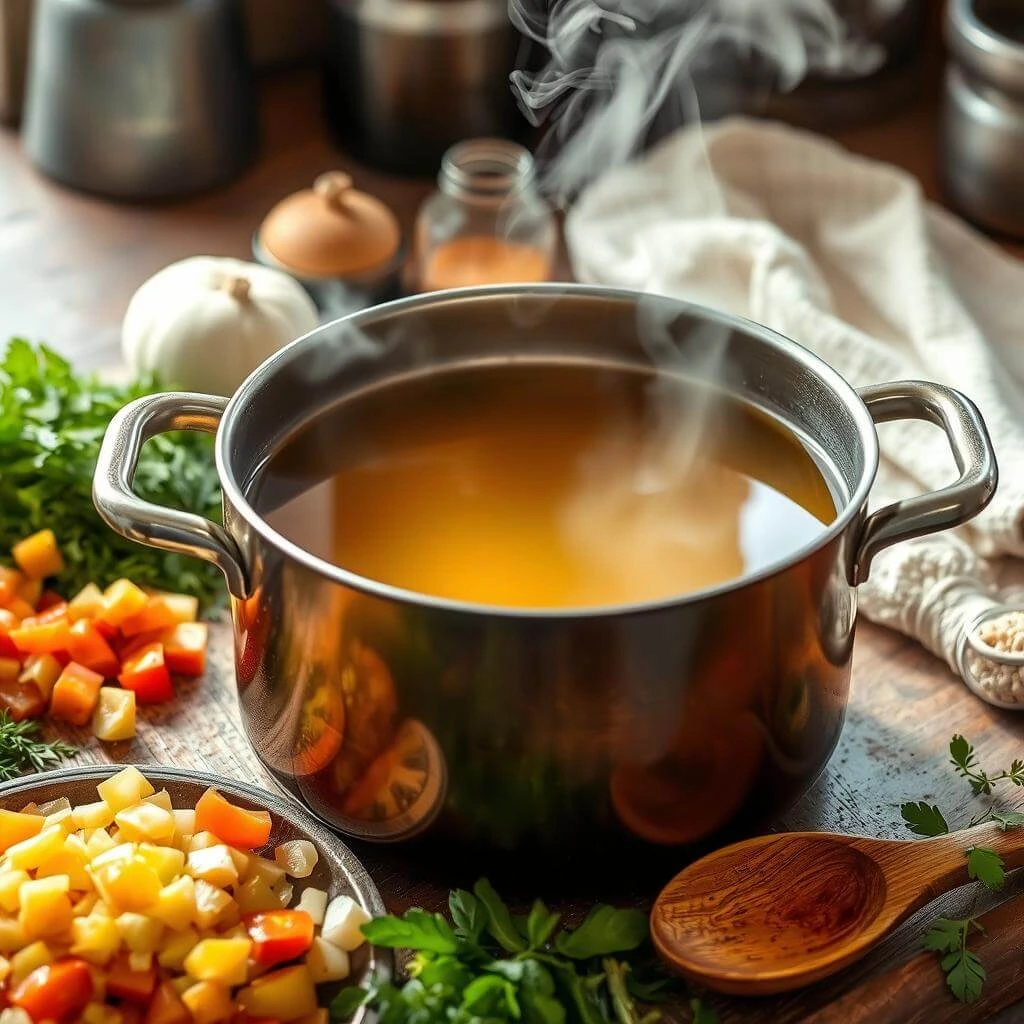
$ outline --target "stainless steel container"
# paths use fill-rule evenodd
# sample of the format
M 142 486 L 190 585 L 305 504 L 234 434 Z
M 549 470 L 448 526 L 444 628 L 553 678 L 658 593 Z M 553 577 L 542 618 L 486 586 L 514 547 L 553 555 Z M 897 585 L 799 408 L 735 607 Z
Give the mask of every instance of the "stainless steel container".
M 323 327 L 274 355 L 228 401 L 196 394 L 162 394 L 134 402 L 112 420 L 97 466 L 94 495 L 101 516 L 126 538 L 210 560 L 223 569 L 231 591 L 240 705 L 252 745 L 269 769 L 316 813 L 347 836 L 394 843 L 429 829 L 473 845 L 565 853 L 612 834 L 667 845 L 698 841 L 731 825 L 749 828 L 783 806 L 817 776 L 838 739 L 847 702 L 858 583 L 867 576 L 873 556 L 888 544 L 958 525 L 984 508 L 995 488 L 996 468 L 989 440 L 974 405 L 955 391 L 931 383 L 899 382 L 856 391 L 809 351 L 755 324 L 668 299 L 573 285 L 535 285 L 434 293 L 381 306 Z M 313 451 L 335 438 L 334 414 L 349 396 L 412 373 L 435 373 L 482 362 L 537 366 L 581 361 L 627 373 L 680 373 L 706 345 L 711 329 L 720 345 L 728 392 L 783 424 L 813 453 L 837 496 L 838 517 L 813 543 L 757 573 L 675 599 L 605 609 L 529 612 L 440 600 L 379 584 L 327 563 L 275 532 L 261 512 L 289 497 L 259 489 L 266 460 L 300 432 Z M 140 501 L 130 489 L 140 447 L 152 434 L 179 428 L 217 431 L 216 458 L 224 495 L 224 526 Z M 876 421 L 923 418 L 945 430 L 962 474 L 950 487 L 866 513 L 878 459 Z M 639 336 L 653 321 L 679 354 L 672 371 L 654 369 Z
M 985 228 L 1024 237 L 1024 8 L 1013 0 L 950 0 L 946 21 L 946 34 L 952 58 L 946 71 L 941 153 L 941 171 L 948 198 L 961 212 Z
M 508 18 L 507 0 L 330 0 L 330 23 L 325 62 L 325 102 L 329 119 L 344 149 L 365 163 L 401 174 L 435 176 L 444 152 L 458 140 L 482 136 L 520 137 L 527 125 L 518 111 L 509 83 L 519 39 Z
M 23 135 L 26 152 L 37 167 L 62 183 L 100 195 L 133 200 L 172 199 L 217 186 L 237 175 L 254 157 L 258 143 L 255 99 L 249 74 L 242 16 L 236 0 L 38 0 L 30 56 Z

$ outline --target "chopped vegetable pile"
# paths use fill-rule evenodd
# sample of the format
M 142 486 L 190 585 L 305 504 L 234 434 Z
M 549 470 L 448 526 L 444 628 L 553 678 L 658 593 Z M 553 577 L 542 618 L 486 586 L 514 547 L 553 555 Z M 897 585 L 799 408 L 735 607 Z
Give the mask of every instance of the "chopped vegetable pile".
M 19 536 L 49 528 L 62 538 L 67 562 L 63 580 L 69 591 L 75 593 L 91 581 L 128 577 L 141 586 L 191 594 L 204 606 L 218 600 L 224 589 L 216 568 L 175 553 L 161 552 L 128 541 L 111 531 L 94 509 L 91 490 L 94 471 L 104 433 L 112 416 L 130 401 L 159 389 L 155 380 L 144 379 L 125 386 L 102 383 L 94 377 L 76 375 L 69 364 L 50 349 L 17 339 L 9 342 L 0 366 L 0 547 L 10 547 Z M 189 432 L 160 435 L 145 443 L 135 475 L 135 490 L 149 501 L 198 513 L 213 520 L 220 520 L 220 491 L 209 436 Z
M 48 713 L 53 717 L 81 727 L 90 723 L 94 734 L 103 741 L 127 740 L 135 735 L 136 703 L 160 703 L 174 696 L 172 675 L 197 676 L 204 672 L 208 626 L 197 621 L 198 601 L 194 596 L 145 591 L 129 579 L 118 579 L 103 590 L 90 581 L 69 602 L 45 586 L 44 580 L 63 574 L 64 560 L 52 530 L 43 530 L 15 544 L 12 552 L 17 568 L 0 567 L 0 706 L 15 723 Z
M 0 810 L 0 998 L 2 1024 L 221 1024 L 326 1023 L 328 1011 L 318 1009 L 317 985 L 345 980 L 350 972 L 349 954 L 366 942 L 360 930 L 370 917 L 352 898 L 308 886 L 292 908 L 296 880 L 310 877 L 319 858 L 312 842 L 297 840 L 278 846 L 272 860 L 255 853 L 270 841 L 271 814 L 233 805 L 214 789 L 207 790 L 193 809 L 174 808 L 168 792 L 158 792 L 136 768 L 129 767 L 98 785 L 98 801 L 73 808 L 66 799 L 16 812 Z

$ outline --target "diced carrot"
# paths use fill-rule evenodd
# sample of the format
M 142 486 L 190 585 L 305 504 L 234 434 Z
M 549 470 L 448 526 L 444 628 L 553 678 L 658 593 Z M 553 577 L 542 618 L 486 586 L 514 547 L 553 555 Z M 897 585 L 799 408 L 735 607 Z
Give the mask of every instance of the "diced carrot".
M 20 585 L 16 595 L 35 610 L 41 598 L 43 591 L 43 583 L 41 579 L 25 578 Z
M 185 621 L 191 621 L 196 617 L 192 612 L 191 599 L 184 595 L 156 594 L 150 596 L 141 611 L 121 623 L 121 631 L 127 637 L 146 632 L 160 631 Z
M 201 676 L 205 670 L 208 630 L 207 624 L 198 622 L 182 622 L 161 636 L 166 664 L 171 672 L 187 676 Z
M 150 1003 L 144 1024 L 192 1024 L 193 1017 L 179 997 L 177 992 L 169 982 L 163 982 L 156 990 Z
M 16 658 L 0 657 L 0 680 L 17 680 L 22 670 L 21 662 Z
M 52 605 L 45 609 L 37 609 L 34 614 L 27 619 L 22 621 L 22 625 L 26 627 L 40 625 L 59 621 L 63 619 L 68 619 L 67 612 L 67 604 L 61 600 L 59 603 Z
M 120 579 L 109 586 L 103 594 L 103 606 L 96 618 L 112 625 L 120 627 L 123 622 L 140 612 L 145 606 L 148 600 L 146 593 L 130 580 Z
M 122 659 L 121 673 L 117 676 L 123 688 L 135 692 L 137 701 L 142 704 L 151 703 L 160 703 L 171 699 L 174 694 L 170 673 L 165 662 L 163 646 L 159 643 L 151 643 Z
M 35 612 L 34 607 L 19 596 L 16 595 L 6 603 L 6 609 L 16 616 L 19 621 L 27 617 L 32 617 Z
M 6 605 L 8 601 L 17 596 L 18 590 L 24 580 L 24 578 L 20 571 L 9 567 L 0 567 L 0 604 Z
M 264 846 L 269 840 L 272 824 L 270 813 L 266 811 L 250 811 L 230 803 L 215 788 L 209 788 L 196 804 L 196 832 L 207 831 L 213 833 L 224 843 L 243 849 L 254 849 Z
M 6 710 L 12 720 L 16 722 L 31 718 L 36 718 L 42 716 L 46 709 L 46 702 L 37 686 L 31 683 L 25 683 L 15 680 L 0 681 L 0 708 Z
M 80 619 L 72 624 L 69 630 L 69 638 L 68 651 L 72 660 L 107 678 L 115 678 L 120 670 L 119 660 L 106 640 L 88 619 Z
M 119 998 L 145 1003 L 153 995 L 157 982 L 157 973 L 154 967 L 142 971 L 132 970 L 128 955 L 123 953 L 108 966 L 106 974 L 106 984 L 107 992 Z
M 19 626 L 11 631 L 9 635 L 19 653 L 26 654 L 42 654 L 68 650 L 69 642 L 69 623 L 65 615 L 58 618 L 41 621 L 33 617 L 24 618 Z
M 98 701 L 99 691 L 103 683 L 103 676 L 72 661 L 63 670 L 54 687 L 51 699 L 50 712 L 53 716 L 82 727 L 89 722 Z
M 82 959 L 68 958 L 34 969 L 10 994 L 11 1003 L 25 1011 L 33 1021 L 63 1021 L 78 1017 L 93 995 L 94 987 L 89 965 Z
M 59 574 L 63 568 L 63 562 L 54 532 L 48 529 L 44 529 L 28 537 L 14 545 L 12 552 L 15 561 L 26 576 L 36 579 L 42 579 Z
M 305 954 L 313 944 L 314 932 L 314 923 L 309 914 L 302 910 L 283 909 L 249 914 L 242 919 L 252 943 L 252 959 L 262 966 L 272 966 L 289 961 Z

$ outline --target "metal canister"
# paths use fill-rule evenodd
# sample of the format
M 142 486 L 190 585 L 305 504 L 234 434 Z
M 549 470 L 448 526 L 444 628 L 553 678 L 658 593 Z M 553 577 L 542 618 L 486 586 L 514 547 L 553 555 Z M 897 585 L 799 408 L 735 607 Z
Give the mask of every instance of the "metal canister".
M 941 171 L 948 198 L 963 214 L 985 228 L 1024 238 L 1024 8 L 1011 0 L 950 0 L 946 18 L 946 31 L 951 57 L 946 73 L 941 152 Z

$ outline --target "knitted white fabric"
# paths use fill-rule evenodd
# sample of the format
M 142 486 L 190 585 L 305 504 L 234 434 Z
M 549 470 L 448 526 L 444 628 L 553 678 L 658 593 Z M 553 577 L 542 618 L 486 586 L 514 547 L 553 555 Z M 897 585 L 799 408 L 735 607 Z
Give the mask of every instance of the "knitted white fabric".
M 584 192 L 566 220 L 567 241 L 576 279 L 676 296 L 734 312 L 771 327 L 815 351 L 855 386 L 904 378 L 930 379 L 959 388 L 978 404 L 989 428 L 999 461 L 1000 484 L 993 502 L 964 535 L 981 554 L 1024 554 L 1024 265 L 924 199 L 917 180 L 895 168 L 852 155 L 823 138 L 772 123 L 732 119 L 703 128 L 684 129 L 635 163 L 609 172 Z M 944 536 L 890 549 L 875 560 L 871 581 L 861 588 L 860 608 L 870 617 L 916 637 L 936 653 L 950 659 L 951 633 L 963 620 L 964 587 L 933 588 L 938 576 L 985 576 L 984 566 L 959 540 Z M 878 492 L 903 494 L 940 488 L 956 476 L 945 438 L 931 426 L 908 421 L 880 428 L 883 456 Z M 988 585 L 979 577 L 975 593 L 985 595 Z

